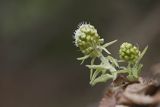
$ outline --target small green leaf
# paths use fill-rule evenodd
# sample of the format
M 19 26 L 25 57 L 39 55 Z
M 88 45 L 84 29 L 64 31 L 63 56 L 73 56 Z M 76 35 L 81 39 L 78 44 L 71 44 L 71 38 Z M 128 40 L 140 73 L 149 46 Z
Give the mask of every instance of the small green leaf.
M 141 70 L 143 66 L 143 64 L 139 64 L 138 69 L 137 67 L 138 75 L 140 75 Z
M 87 65 L 85 66 L 91 69 L 99 69 L 103 70 L 106 69 L 110 69 L 110 66 L 102 65 Z
M 117 67 L 119 68 L 119 64 L 118 64 L 116 59 L 110 56 L 107 57 L 109 61 Z
M 88 58 L 89 58 L 89 55 L 85 55 L 84 57 L 77 58 L 77 60 L 81 60 L 82 61 L 81 63 L 82 65 L 84 61 Z
M 113 40 L 115 41 L 112 41 L 103 45 L 104 49 L 105 48 L 115 43 L 116 41 L 117 43 L 117 40 Z
M 77 60 L 84 60 L 90 57 L 88 56 L 90 55 L 84 55 L 86 56 L 77 58 Z
M 93 83 L 91 82 L 95 80 L 95 79 L 98 75 L 100 73 L 99 70 L 96 70 L 93 74 L 92 78 L 90 79 L 90 83 Z
M 112 54 L 104 47 L 99 47 L 103 50 L 108 54 Z
M 102 82 L 106 82 L 108 80 L 113 78 L 113 76 L 109 74 L 105 74 L 105 75 L 100 76 L 90 83 L 92 86 L 93 86 L 98 83 Z
M 148 46 L 146 46 L 140 55 L 136 62 L 137 65 L 143 57 L 146 52 L 148 48 Z

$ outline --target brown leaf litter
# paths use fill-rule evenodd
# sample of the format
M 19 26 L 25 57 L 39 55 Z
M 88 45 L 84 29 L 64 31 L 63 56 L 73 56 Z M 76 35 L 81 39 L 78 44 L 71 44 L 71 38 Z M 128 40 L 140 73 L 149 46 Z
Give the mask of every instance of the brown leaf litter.
M 151 80 L 145 80 L 141 78 L 137 81 L 132 83 L 128 82 L 124 82 L 122 81 L 126 78 L 123 77 L 119 77 L 113 84 L 115 85 L 108 89 L 107 90 L 105 94 L 100 103 L 99 107 L 160 107 L 160 86 L 157 81 Z

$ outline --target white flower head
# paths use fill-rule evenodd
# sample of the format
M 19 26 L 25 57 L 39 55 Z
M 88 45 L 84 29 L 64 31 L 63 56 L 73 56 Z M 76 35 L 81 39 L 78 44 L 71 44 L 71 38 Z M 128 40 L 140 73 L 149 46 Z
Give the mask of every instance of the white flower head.
M 84 39 L 88 36 L 86 35 L 92 36 L 90 35 L 95 34 L 97 36 L 98 36 L 97 31 L 94 27 L 94 26 L 91 25 L 86 23 L 82 23 L 78 25 L 78 29 L 76 30 L 74 34 L 76 35 L 74 35 L 75 43 L 75 44 L 78 48 L 78 42 L 81 38 L 85 38 Z M 94 36 L 95 35 L 93 35 L 93 36 Z
M 97 32 L 97 31 L 94 26 L 86 23 L 83 23 L 79 25 L 77 30 L 75 31 L 74 36 L 75 41 L 74 42 L 77 47 L 79 47 L 82 52 L 83 53 L 87 55 L 88 54 L 89 54 L 94 51 L 96 46 L 98 46 L 103 43 L 103 39 L 100 39 L 100 37 Z

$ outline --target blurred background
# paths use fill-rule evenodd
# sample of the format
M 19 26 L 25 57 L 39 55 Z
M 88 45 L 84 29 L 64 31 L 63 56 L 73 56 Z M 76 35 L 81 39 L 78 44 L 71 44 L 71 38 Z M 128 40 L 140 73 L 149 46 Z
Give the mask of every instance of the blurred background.
M 119 45 L 125 41 L 131 42 L 138 45 L 141 50 L 147 45 L 149 45 L 149 49 L 143 60 L 144 65 L 143 76 L 151 78 L 154 71 L 158 72 L 160 67 L 160 0 L 83 0 L 9 0 L 1 0 L 0 3 L 0 106 L 3 107 L 97 107 L 99 101 L 103 95 L 105 88 L 108 84 L 99 84 L 92 88 L 88 83 L 89 81 L 89 74 L 88 70 L 84 65 L 80 65 L 80 62 L 75 59 L 82 55 L 74 45 L 73 42 L 73 34 L 79 23 L 84 22 L 90 23 L 96 27 L 100 35 L 105 38 L 105 42 L 117 39 L 120 40 L 109 49 L 118 59 L 118 51 Z

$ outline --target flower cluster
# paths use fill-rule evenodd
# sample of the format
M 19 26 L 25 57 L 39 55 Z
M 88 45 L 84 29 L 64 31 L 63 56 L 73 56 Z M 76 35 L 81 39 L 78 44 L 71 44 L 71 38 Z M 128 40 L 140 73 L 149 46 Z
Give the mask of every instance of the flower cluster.
M 85 55 L 90 55 L 90 57 L 97 57 L 98 55 L 98 53 L 96 52 L 100 51 L 97 47 L 101 45 L 102 43 L 103 45 L 104 40 L 102 39 L 100 39 L 100 37 L 97 32 L 98 31 L 94 28 L 95 27 L 89 24 L 81 24 L 77 30 L 75 32 L 75 37 L 74 35 L 75 41 L 75 45 L 80 48 L 80 51 Z
M 126 42 L 124 43 L 120 46 L 119 54 L 121 59 L 125 61 L 133 62 L 134 63 L 140 55 L 140 52 L 138 48 L 130 43 Z

